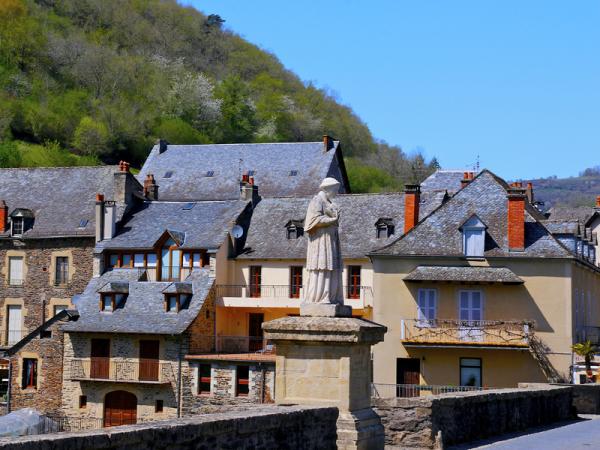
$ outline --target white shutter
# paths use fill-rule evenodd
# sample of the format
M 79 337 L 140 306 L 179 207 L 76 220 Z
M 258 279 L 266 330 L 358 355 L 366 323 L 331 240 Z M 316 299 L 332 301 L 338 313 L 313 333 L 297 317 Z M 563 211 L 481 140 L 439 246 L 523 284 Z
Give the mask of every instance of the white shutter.
M 436 299 L 437 291 L 434 289 L 419 289 L 418 294 L 418 320 L 421 325 L 426 325 L 430 324 L 430 321 L 435 320 L 436 316 Z
M 10 284 L 22 284 L 23 278 L 23 261 L 22 257 L 12 257 L 9 259 L 10 271 Z
M 17 342 L 21 339 L 22 317 L 21 305 L 9 305 L 7 310 L 8 316 L 8 343 L 13 344 Z

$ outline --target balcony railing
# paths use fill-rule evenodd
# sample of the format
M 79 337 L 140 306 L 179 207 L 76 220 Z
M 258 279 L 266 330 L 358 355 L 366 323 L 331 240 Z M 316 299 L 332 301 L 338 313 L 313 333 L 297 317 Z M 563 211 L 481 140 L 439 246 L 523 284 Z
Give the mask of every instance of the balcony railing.
M 192 335 L 190 341 L 190 354 L 209 354 L 214 353 L 237 354 L 251 353 L 270 354 L 274 354 L 276 349 L 274 344 L 270 341 L 262 337 L 244 336 L 206 336 Z
M 482 391 L 495 388 L 484 387 L 462 386 L 440 385 L 397 384 L 387 384 L 371 383 L 371 397 L 376 398 L 413 397 L 420 397 L 432 395 L 438 395 L 450 393 Z
M 5 329 L 0 329 L 0 346 L 5 347 L 14 345 L 18 342 L 30 332 L 28 330 L 12 329 L 7 330 Z
M 121 269 L 137 269 L 140 276 L 144 273 L 146 273 L 147 281 L 155 282 L 156 281 L 184 281 L 190 274 L 193 269 L 189 267 L 169 266 L 163 266 L 159 268 L 157 267 L 121 267 Z M 120 269 L 115 267 L 114 269 Z
M 479 321 L 464 321 L 452 319 L 437 319 L 431 320 L 401 319 L 401 339 L 405 344 L 442 345 L 457 345 L 523 347 L 529 346 L 529 339 L 533 333 L 533 327 L 532 322 L 524 321 L 495 321 L 491 320 Z
M 304 297 L 305 286 L 291 285 L 217 285 L 217 295 L 220 297 L 247 299 L 287 299 L 295 301 L 299 304 Z M 344 299 L 349 301 L 345 302 L 356 307 L 362 307 L 373 304 L 373 294 L 372 287 L 368 286 L 343 286 Z
M 94 357 L 87 359 L 74 359 L 71 361 L 70 374 L 70 379 L 75 380 L 86 380 L 109 381 L 123 382 L 164 384 L 174 381 L 174 373 L 171 363 L 164 363 L 154 359 L 137 359 L 129 361 L 120 361 L 108 358 L 100 357 Z

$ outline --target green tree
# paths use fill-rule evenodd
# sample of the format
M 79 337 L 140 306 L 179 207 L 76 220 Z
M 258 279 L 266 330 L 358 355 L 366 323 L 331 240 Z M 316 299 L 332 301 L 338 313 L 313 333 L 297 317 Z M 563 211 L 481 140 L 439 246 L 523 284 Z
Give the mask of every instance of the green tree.
M 219 141 L 228 143 L 251 142 L 257 127 L 254 108 L 250 99 L 250 93 L 246 84 L 238 76 L 230 76 L 221 82 L 216 90 L 216 95 L 221 101 L 221 119 L 218 123 L 216 135 L 217 134 Z
M 109 137 L 107 127 L 102 123 L 95 121 L 90 117 L 87 116 L 82 118 L 80 123 L 75 131 L 73 145 L 83 154 L 99 156 L 108 153 L 109 149 L 108 147 Z
M 595 354 L 597 350 L 596 346 L 589 340 L 572 345 L 572 350 L 578 355 L 584 358 L 586 370 L 588 374 L 591 370 L 591 362 L 594 358 Z
M 0 142 L 0 167 L 6 168 L 13 167 L 20 167 L 22 163 L 22 159 L 21 154 L 17 146 L 14 142 L 10 141 Z
M 153 134 L 158 138 L 164 139 L 173 144 L 205 144 L 210 143 L 209 138 L 191 126 L 191 125 L 179 118 L 168 118 L 166 119 L 162 119 L 157 126 L 153 128 Z

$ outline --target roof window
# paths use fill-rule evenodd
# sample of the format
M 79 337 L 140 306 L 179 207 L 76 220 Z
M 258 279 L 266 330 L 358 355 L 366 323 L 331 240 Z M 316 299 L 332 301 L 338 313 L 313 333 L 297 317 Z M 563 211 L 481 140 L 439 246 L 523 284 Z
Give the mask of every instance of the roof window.
M 304 231 L 303 226 L 303 220 L 291 220 L 285 225 L 286 231 L 286 235 L 289 240 L 297 239 L 302 236 Z
M 112 312 L 119 308 L 123 308 L 128 294 L 124 293 L 118 293 L 112 292 L 110 293 L 102 293 L 101 296 L 100 309 L 104 312 Z
M 298 175 L 298 171 L 296 170 L 291 170 L 289 174 L 289 176 L 296 176 Z
M 165 172 L 163 179 L 164 178 L 171 178 L 173 174 L 173 171 L 169 171 Z
M 466 257 L 484 257 L 485 241 L 485 231 L 487 227 L 476 215 L 472 215 L 460 228 L 463 236 L 463 252 Z
M 182 209 L 185 210 L 189 210 L 193 209 L 196 204 L 197 203 L 191 202 L 185 204 Z
M 83 219 L 81 220 L 80 220 L 78 228 L 85 228 L 87 225 L 89 221 L 87 219 Z
M 393 219 L 389 218 L 379 218 L 375 224 L 376 230 L 376 239 L 384 239 L 389 237 L 394 234 L 395 228 L 394 224 Z
M 13 211 L 10 215 L 11 229 L 11 236 L 22 236 L 26 232 L 33 227 L 34 215 L 32 211 L 27 209 L 18 208 Z
M 165 295 L 165 312 L 171 312 L 176 313 L 183 309 L 187 309 L 191 300 L 192 295 L 188 293 L 169 293 Z
M 209 170 L 207 171 L 205 176 L 208 177 L 212 177 L 214 176 L 214 172 L 213 170 Z

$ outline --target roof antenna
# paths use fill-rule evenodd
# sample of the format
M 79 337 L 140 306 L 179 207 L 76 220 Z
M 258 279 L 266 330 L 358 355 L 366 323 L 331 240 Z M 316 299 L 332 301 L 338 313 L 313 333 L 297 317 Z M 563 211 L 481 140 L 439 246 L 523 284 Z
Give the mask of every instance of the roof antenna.
M 475 170 L 477 174 L 478 172 L 479 174 L 480 168 L 480 157 L 478 153 L 476 160 Z

